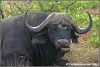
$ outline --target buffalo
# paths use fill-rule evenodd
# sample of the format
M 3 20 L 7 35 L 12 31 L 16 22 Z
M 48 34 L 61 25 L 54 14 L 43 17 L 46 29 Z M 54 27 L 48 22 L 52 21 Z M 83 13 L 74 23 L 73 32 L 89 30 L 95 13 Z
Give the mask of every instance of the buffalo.
M 68 61 L 63 59 L 64 54 L 70 51 L 70 41 L 71 39 L 73 43 L 77 43 L 78 41 L 78 37 L 80 37 L 76 34 L 82 34 L 86 33 L 91 29 L 92 25 L 92 19 L 91 15 L 87 12 L 90 21 L 86 28 L 79 28 L 75 22 L 72 18 L 68 13 L 54 13 L 50 14 L 50 15 L 44 12 L 28 12 L 28 9 L 26 12 L 18 15 L 16 15 L 6 19 L 1 19 L 1 65 L 4 66 L 39 66 L 56 65 L 67 65 L 65 64 L 70 62 Z

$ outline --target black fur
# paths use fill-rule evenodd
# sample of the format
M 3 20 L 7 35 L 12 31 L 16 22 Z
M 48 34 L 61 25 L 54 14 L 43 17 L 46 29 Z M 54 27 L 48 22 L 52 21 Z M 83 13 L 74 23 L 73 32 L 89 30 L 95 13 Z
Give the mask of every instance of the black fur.
M 71 32 L 71 38 L 73 43 L 78 43 L 78 38 L 79 36 L 75 34 L 75 33 L 72 29 Z
M 72 42 L 75 43 L 78 41 L 78 37 L 74 32 L 70 26 L 66 26 L 69 27 L 65 30 L 64 30 L 62 25 L 62 28 L 59 28 L 58 25 L 50 25 L 46 27 L 39 32 L 35 33 L 37 32 L 31 32 L 25 28 L 24 24 L 22 23 L 24 23 L 22 19 L 23 19 L 23 14 L 21 14 L 19 15 L 13 16 L 9 18 L 5 19 L 2 19 L 1 22 L 1 65 L 4 66 L 24 66 L 22 65 L 27 66 L 38 66 L 47 65 L 51 64 L 51 63 L 64 55 L 64 53 L 61 53 L 60 50 L 55 47 L 56 46 L 55 41 L 61 39 L 65 39 L 69 41 L 69 45 L 70 43 L 70 39 L 72 39 Z M 48 15 L 47 13 L 42 13 L 36 12 L 38 13 L 29 13 L 27 14 L 27 18 L 28 24 L 30 24 L 32 26 L 36 26 L 40 24 L 44 20 L 45 20 Z
M 35 58 L 34 62 L 35 60 L 34 64 L 37 65 L 42 65 L 40 66 L 45 65 L 51 64 L 50 63 L 58 58 L 60 58 L 62 55 L 63 54 L 58 51 L 60 50 L 56 50 L 55 46 L 51 43 L 47 35 L 45 34 L 41 34 L 43 35 L 39 34 L 41 35 L 36 36 L 32 39 L 31 43 L 33 47 L 33 51 L 35 52 L 33 52 L 35 57 L 33 58 Z

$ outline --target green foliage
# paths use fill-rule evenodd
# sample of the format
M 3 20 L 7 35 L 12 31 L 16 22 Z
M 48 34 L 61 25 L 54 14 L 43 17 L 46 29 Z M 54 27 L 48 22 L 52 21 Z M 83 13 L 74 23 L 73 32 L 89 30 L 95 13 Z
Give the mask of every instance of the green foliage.
M 93 28 L 95 29 L 99 29 L 99 17 L 94 15 L 92 15 L 93 21 Z
M 88 44 L 89 42 L 88 46 L 92 46 L 97 48 L 99 45 L 99 38 L 97 32 L 93 32 L 92 36 L 89 38 L 88 39 Z
M 80 27 L 86 27 L 86 25 L 87 25 L 89 21 L 88 16 L 85 10 L 85 9 L 89 9 L 94 8 L 92 9 L 97 8 L 95 7 L 99 5 L 99 2 L 97 1 L 78 1 L 74 2 L 71 6 L 67 6 L 69 5 L 74 1 L 57 1 L 59 2 L 50 0 L 48 1 L 40 1 L 42 2 L 38 1 L 33 1 L 30 3 L 26 3 L 26 1 L 12 1 L 14 2 L 10 1 L 1 1 L 1 5 L 4 13 L 5 18 L 9 17 L 13 15 L 19 14 L 25 12 L 27 8 L 29 11 L 36 12 L 46 12 L 50 13 L 55 12 L 66 12 L 70 14 Z M 89 38 L 88 37 L 88 42 L 92 47 L 92 44 L 97 44 L 98 46 L 98 36 L 97 32 L 93 32 L 92 36 Z M 93 19 L 93 25 L 92 29 L 96 29 L 94 30 L 98 29 L 99 25 L 98 27 L 99 23 L 99 17 L 95 15 L 91 14 Z

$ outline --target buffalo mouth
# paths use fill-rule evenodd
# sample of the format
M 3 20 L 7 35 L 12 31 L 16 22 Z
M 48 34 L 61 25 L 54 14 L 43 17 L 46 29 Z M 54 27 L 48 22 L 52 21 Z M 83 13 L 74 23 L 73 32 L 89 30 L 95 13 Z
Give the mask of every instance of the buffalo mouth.
M 70 50 L 70 48 L 60 48 L 60 51 L 63 53 L 68 53 Z
M 55 44 L 56 48 L 61 52 L 64 53 L 68 53 L 70 51 L 70 47 L 69 42 L 65 39 L 60 39 L 56 41 Z

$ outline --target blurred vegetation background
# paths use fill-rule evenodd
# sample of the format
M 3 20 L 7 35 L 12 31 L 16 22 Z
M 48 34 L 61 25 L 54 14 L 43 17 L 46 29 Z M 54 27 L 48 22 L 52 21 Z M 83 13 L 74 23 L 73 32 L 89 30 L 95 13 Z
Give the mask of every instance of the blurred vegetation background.
M 71 63 L 98 63 L 99 57 L 99 38 L 98 34 L 99 24 L 99 1 L 94 0 L 90 1 L 79 1 L 75 0 L 71 1 L 51 0 L 44 0 L 46 1 L 40 0 L 29 0 L 19 1 L 21 0 L 13 1 L 15 0 L 6 1 L 2 0 L 1 2 L 0 0 L 1 5 L 2 13 L 5 19 L 6 18 L 7 18 L 11 16 L 25 12 L 27 8 L 30 12 L 46 12 L 50 14 L 50 13 L 57 12 L 64 12 L 69 13 L 72 17 L 77 23 L 80 27 L 84 27 L 89 23 L 89 19 L 87 14 L 87 10 L 90 13 L 93 19 L 93 26 L 92 28 L 88 33 L 84 34 L 79 34 L 80 38 L 79 36 L 79 43 L 77 44 L 71 44 L 71 48 L 70 52 L 65 54 L 64 58 L 68 59 Z M 0 16 L 1 18 L 3 17 L 1 16 Z

